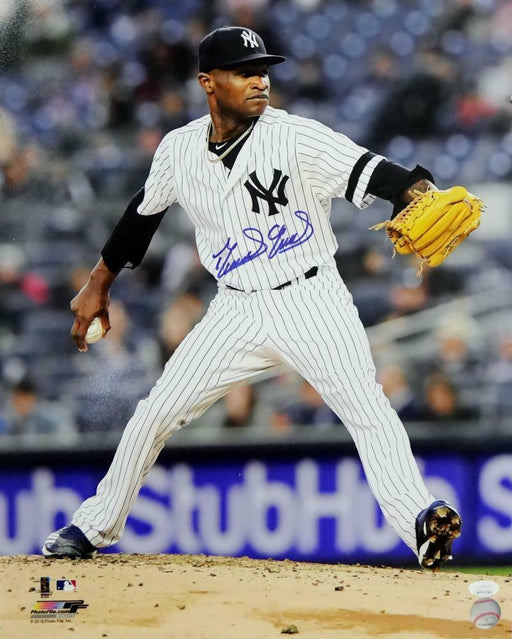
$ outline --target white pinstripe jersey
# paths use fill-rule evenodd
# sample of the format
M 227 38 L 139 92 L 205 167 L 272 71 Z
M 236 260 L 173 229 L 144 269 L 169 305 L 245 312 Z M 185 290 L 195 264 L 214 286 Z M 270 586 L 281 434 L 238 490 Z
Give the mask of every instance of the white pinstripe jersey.
M 161 212 L 176 201 L 182 206 L 194 224 L 198 251 L 202 264 L 224 285 L 247 291 L 269 289 L 300 276 L 312 267 L 331 261 L 338 245 L 329 220 L 332 197 L 344 197 L 354 165 L 367 150 L 343 135 L 316 121 L 268 107 L 258 120 L 241 149 L 230 172 L 221 161 L 211 162 L 218 157 L 209 151 L 207 136 L 211 117 L 207 115 L 167 134 L 156 151 L 145 187 L 144 199 L 138 208 L 138 214 L 149 215 Z M 362 209 L 375 199 L 365 192 L 370 178 L 382 156 L 373 156 L 357 178 L 352 202 Z

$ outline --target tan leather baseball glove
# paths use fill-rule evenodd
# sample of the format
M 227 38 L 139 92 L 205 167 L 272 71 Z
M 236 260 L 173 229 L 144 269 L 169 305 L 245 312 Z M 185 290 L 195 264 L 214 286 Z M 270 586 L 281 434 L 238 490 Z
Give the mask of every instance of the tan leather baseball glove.
M 385 221 L 372 227 L 373 230 L 385 229 L 394 246 L 396 252 L 403 254 L 415 253 L 431 267 L 439 266 L 461 241 L 479 226 L 481 214 L 484 207 L 482 200 L 470 193 L 462 186 L 454 186 L 445 190 L 429 190 L 425 192 L 415 191 L 416 197 L 394 219 Z

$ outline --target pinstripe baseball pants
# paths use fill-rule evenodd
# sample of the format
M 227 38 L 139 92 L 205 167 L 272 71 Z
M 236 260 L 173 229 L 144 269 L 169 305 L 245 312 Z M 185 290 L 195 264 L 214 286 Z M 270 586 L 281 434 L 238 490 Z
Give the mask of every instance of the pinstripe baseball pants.
M 99 484 L 95 495 L 85 501 L 73 516 L 72 523 L 80 527 L 95 547 L 106 547 L 121 539 L 130 508 L 165 442 L 172 433 L 199 416 L 214 402 L 241 383 L 264 370 L 285 362 L 311 383 L 346 425 L 357 447 L 369 485 L 386 518 L 397 534 L 416 552 L 414 523 L 418 512 L 434 501 L 423 481 L 412 453 L 407 435 L 401 422 L 375 379 L 375 369 L 366 334 L 350 294 L 334 266 L 322 266 L 316 277 L 293 284 L 281 290 L 269 290 L 247 293 L 221 288 L 200 323 L 196 325 L 176 350 L 147 398 L 140 401 L 123 434 L 110 468 Z

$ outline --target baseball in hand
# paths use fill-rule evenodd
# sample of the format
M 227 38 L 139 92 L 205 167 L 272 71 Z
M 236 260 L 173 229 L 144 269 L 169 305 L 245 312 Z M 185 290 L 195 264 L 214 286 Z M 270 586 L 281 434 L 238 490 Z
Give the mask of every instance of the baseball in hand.
M 105 333 L 103 329 L 102 323 L 100 317 L 95 317 L 91 323 L 88 329 L 85 337 L 85 341 L 89 344 L 93 344 L 97 342 L 104 337 Z

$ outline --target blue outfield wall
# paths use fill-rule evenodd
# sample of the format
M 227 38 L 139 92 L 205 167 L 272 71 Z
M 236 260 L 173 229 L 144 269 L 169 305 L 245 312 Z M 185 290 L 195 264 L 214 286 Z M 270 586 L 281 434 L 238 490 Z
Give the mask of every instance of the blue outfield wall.
M 283 459 L 261 456 L 235 461 L 225 455 L 215 458 L 182 461 L 159 459 L 133 507 L 122 541 L 109 551 L 147 553 L 192 553 L 330 562 L 407 565 L 415 558 L 386 523 L 368 487 L 358 458 L 352 455 L 324 454 Z M 455 563 L 511 564 L 512 560 L 512 454 L 466 455 L 462 454 L 425 454 L 416 457 L 432 493 L 448 500 L 459 508 L 464 520 L 463 535 L 454 544 Z M 73 461 L 73 453 L 63 455 L 59 463 L 38 463 L 26 468 L 3 467 L 0 471 L 0 554 L 36 554 L 49 532 L 65 524 L 83 499 L 91 495 L 108 465 L 90 467 L 91 458 Z

